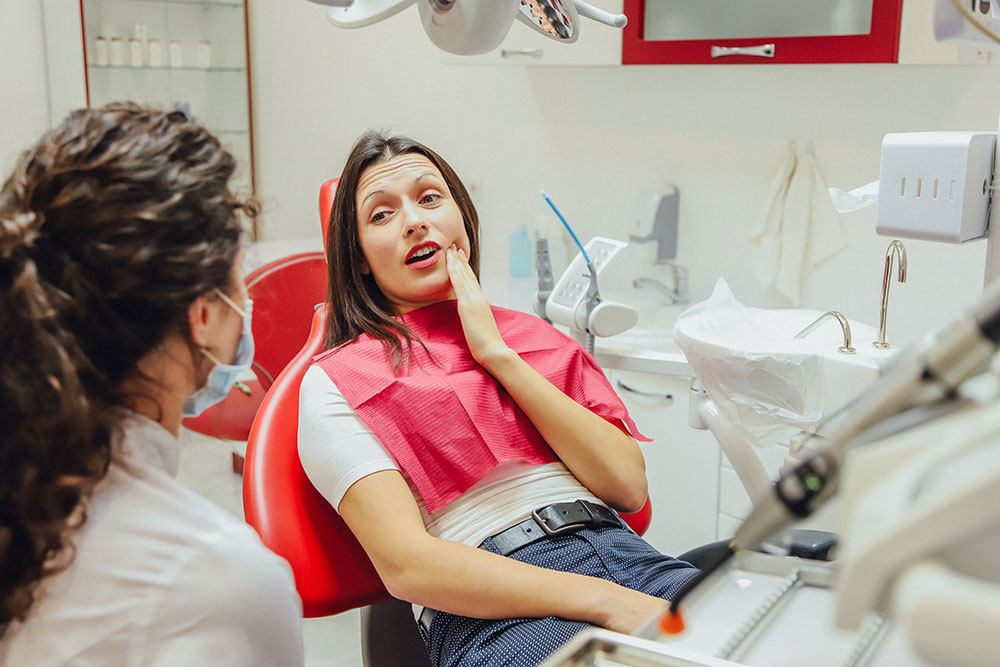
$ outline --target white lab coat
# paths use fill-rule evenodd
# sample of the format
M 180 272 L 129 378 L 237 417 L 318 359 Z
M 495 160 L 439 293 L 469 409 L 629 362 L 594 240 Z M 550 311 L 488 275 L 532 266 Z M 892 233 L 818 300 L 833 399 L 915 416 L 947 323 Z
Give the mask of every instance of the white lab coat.
M 301 604 L 287 563 L 266 549 L 250 527 L 176 481 L 179 447 L 177 439 L 155 422 L 129 412 L 122 440 L 115 449 L 114 461 L 88 506 L 86 523 L 75 536 L 76 552 L 70 568 L 43 580 L 27 621 L 13 624 L 0 642 L 0 667 L 106 666 L 151 667 L 211 665 L 215 667 L 293 667 L 304 663 L 301 635 Z

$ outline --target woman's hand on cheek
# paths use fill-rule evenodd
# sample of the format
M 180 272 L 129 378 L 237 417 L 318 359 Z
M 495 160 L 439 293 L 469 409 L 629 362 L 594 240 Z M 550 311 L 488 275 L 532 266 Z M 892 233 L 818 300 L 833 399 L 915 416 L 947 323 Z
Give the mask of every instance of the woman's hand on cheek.
M 489 305 L 462 249 L 457 248 L 454 244 L 446 250 L 447 268 L 457 301 L 459 314 L 467 343 L 474 359 L 488 370 L 491 361 L 512 352 L 501 337 Z

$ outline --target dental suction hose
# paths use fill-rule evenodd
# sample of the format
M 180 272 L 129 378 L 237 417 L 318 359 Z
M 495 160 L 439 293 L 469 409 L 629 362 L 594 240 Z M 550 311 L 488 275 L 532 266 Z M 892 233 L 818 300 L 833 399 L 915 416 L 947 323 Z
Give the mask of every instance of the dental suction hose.
M 737 551 L 752 549 L 799 520 L 810 515 L 837 491 L 839 465 L 852 442 L 867 429 L 907 409 L 949 396 L 966 380 L 986 370 L 1000 345 L 1000 280 L 995 280 L 968 310 L 896 355 L 879 380 L 847 405 L 819 424 L 816 430 L 824 434 L 822 440 L 812 433 L 805 442 L 805 451 L 810 450 L 810 440 L 817 440 L 813 452 L 794 468 L 784 472 L 772 486 L 770 492 L 760 498 L 737 531 L 727 551 L 688 582 L 671 603 L 671 611 L 675 612 L 682 598 Z

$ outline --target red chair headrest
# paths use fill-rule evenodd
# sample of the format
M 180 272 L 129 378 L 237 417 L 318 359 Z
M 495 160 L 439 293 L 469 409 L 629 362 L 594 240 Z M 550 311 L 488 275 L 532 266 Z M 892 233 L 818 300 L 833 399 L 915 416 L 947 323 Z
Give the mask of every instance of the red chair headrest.
M 329 228 L 329 222 L 334 198 L 339 181 L 339 177 L 327 181 L 320 187 L 319 202 L 319 212 L 320 222 L 323 236 L 324 250 L 327 246 L 327 240 Z

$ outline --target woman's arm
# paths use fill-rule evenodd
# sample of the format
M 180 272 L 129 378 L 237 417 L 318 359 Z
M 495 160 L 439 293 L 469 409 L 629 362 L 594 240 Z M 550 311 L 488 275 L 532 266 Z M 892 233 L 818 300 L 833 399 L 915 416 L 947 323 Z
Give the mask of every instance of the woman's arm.
M 644 504 L 647 494 L 644 459 L 636 441 L 630 435 L 567 396 L 523 360 L 503 341 L 489 306 L 462 250 L 449 248 L 447 252 L 448 269 L 458 302 L 458 309 L 466 338 L 473 356 L 507 391 L 553 450 L 583 485 L 614 508 L 623 511 L 636 511 Z
M 588 622 L 621 632 L 633 632 L 650 618 L 666 609 L 668 602 L 595 577 L 556 571 L 530 565 L 477 548 L 432 537 L 427 533 L 409 487 L 397 471 L 382 471 L 363 478 L 349 488 L 337 509 L 365 550 L 389 591 L 394 597 L 451 613 L 479 618 L 543 617 L 554 616 Z

